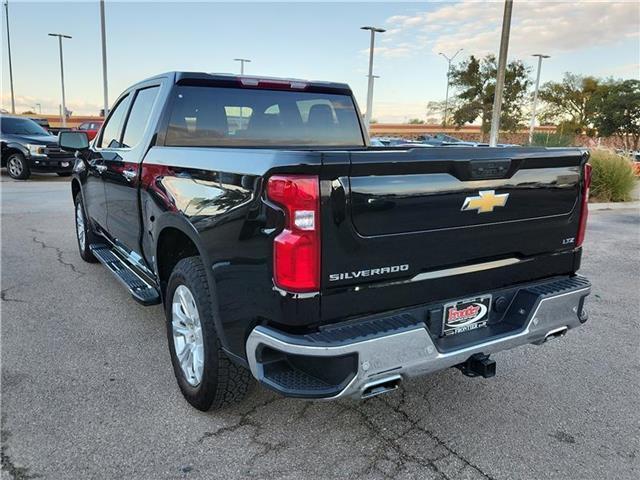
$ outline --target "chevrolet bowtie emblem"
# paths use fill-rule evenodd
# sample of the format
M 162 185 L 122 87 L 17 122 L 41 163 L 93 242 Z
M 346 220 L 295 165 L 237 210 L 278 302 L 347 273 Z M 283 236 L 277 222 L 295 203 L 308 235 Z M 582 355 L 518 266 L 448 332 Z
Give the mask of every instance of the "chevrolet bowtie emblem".
M 478 196 L 466 197 L 462 207 L 461 211 L 477 210 L 477 213 L 487 213 L 493 211 L 495 207 L 504 207 L 510 194 L 502 194 L 496 195 L 494 190 L 488 190 L 486 191 L 480 191 Z

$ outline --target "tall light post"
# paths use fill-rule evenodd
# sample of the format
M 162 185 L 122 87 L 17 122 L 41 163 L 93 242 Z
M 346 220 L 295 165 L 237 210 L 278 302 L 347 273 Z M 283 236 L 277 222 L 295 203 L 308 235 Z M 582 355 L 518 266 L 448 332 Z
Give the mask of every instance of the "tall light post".
M 244 67 L 245 63 L 251 63 L 251 59 L 239 58 L 235 58 L 234 61 L 240 62 L 240 74 L 244 76 Z M 243 108 L 244 107 L 240 106 L 240 120 L 242 126 L 243 118 Z
M 6 28 L 8 56 L 9 76 L 10 80 L 11 102 L 11 108 L 12 114 L 15 114 L 15 101 L 13 80 L 12 63 L 10 33 L 9 25 L 8 0 L 6 0 L 4 4 L 5 10 L 6 22 L 5 20 Z
M 103 111 L 105 119 L 108 114 L 108 109 L 109 108 L 108 99 L 107 67 L 106 46 L 106 36 L 105 13 L 105 9 L 104 0 L 100 0 L 100 10 L 101 32 L 102 65 L 103 73 Z
M 375 38 L 375 33 L 383 33 L 387 30 L 371 26 L 365 26 L 360 29 L 370 31 L 370 45 L 369 60 L 368 79 L 367 100 L 365 118 L 365 125 L 368 130 L 372 116 L 373 90 L 374 83 L 373 66 L 373 61 Z
M 511 19 L 512 14 L 513 0 L 505 0 L 505 4 L 503 20 L 497 74 L 492 115 L 490 137 L 490 147 L 496 147 L 498 136 L 499 131 L 502 101 L 509 40 Z
M 449 57 L 445 54 L 441 52 L 438 54 L 445 58 L 448 64 L 447 71 L 446 95 L 445 102 L 444 117 L 443 124 L 446 128 L 447 123 L 448 101 L 449 90 L 450 82 L 450 78 L 451 64 L 455 57 L 464 49 L 460 48 L 456 52 L 452 57 Z
M 42 111 L 41 106 L 41 103 L 37 103 L 35 104 L 38 109 L 38 111 L 41 115 Z
M 234 61 L 240 62 L 240 74 L 243 75 L 244 75 L 244 67 L 245 63 L 251 63 L 251 61 L 250 59 L 240 58 L 235 58 Z
M 63 59 L 62 40 L 64 38 L 71 39 L 72 37 L 68 35 L 62 34 L 49 33 L 48 35 L 53 37 L 57 37 L 59 42 L 60 67 L 61 71 L 62 100 L 61 115 L 62 127 L 66 127 L 66 121 L 67 113 L 65 96 L 64 75 Z
M 531 56 L 538 57 L 537 74 L 535 86 L 533 102 L 532 109 L 532 113 L 530 126 L 529 133 L 529 144 L 532 144 L 536 114 L 537 100 L 539 88 L 539 84 L 541 72 L 541 66 L 543 58 L 550 58 L 550 55 L 539 54 L 535 54 Z

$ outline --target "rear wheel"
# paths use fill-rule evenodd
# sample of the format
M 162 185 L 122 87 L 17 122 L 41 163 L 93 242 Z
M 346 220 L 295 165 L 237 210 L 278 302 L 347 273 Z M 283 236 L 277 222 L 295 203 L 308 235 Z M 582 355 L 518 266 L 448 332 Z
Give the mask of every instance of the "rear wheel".
M 7 171 L 12 178 L 19 180 L 27 180 L 30 176 L 30 170 L 27 162 L 23 154 L 18 152 L 13 152 L 15 153 L 10 154 L 6 162 Z
M 247 393 L 251 380 L 250 371 L 231 362 L 221 347 L 214 323 L 214 311 L 204 267 L 199 257 L 189 257 L 179 261 L 170 276 L 167 287 L 165 303 L 168 342 L 175 376 L 182 392 L 187 401 L 196 408 L 203 411 L 221 408 L 241 401 Z
M 83 260 L 90 263 L 96 263 L 97 260 L 89 248 L 90 245 L 96 243 L 97 237 L 93 232 L 85 215 L 85 210 L 83 205 L 81 193 L 78 193 L 75 198 L 75 214 L 76 236 L 80 255 Z

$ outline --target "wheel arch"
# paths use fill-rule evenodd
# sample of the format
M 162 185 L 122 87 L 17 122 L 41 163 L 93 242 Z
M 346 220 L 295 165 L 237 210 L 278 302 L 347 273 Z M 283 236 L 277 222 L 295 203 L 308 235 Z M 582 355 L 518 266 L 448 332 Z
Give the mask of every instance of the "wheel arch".
M 9 156 L 15 153 L 21 153 L 26 159 L 28 152 L 18 144 L 7 144 L 3 151 L 1 160 L 2 164 L 2 168 L 6 166 L 6 162 Z
M 181 228 L 173 225 L 163 227 L 159 233 L 156 244 L 155 253 L 155 260 L 158 279 L 163 297 L 165 293 L 168 280 L 175 266 L 181 259 L 193 256 L 202 256 L 200 250 L 193 238 Z
M 166 305 L 166 289 L 168 280 L 174 267 L 181 259 L 196 255 L 200 256 L 205 269 L 214 315 L 215 326 L 221 345 L 226 352 L 234 357 L 239 357 L 228 349 L 228 343 L 219 312 L 217 294 L 210 258 L 195 227 L 186 219 L 182 216 L 167 212 L 156 219 L 154 231 L 157 232 L 153 252 L 154 257 L 152 262 L 157 278 L 163 305 Z

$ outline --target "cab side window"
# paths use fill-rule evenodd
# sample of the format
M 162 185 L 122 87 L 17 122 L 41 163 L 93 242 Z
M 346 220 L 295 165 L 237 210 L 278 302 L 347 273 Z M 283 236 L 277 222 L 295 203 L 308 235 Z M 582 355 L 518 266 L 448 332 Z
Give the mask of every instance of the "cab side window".
M 122 126 L 130 101 L 130 95 L 125 95 L 112 111 L 103 129 L 102 136 L 100 142 L 100 148 L 122 148 L 120 141 L 120 135 L 122 130 Z
M 136 146 L 141 140 L 146 128 L 152 108 L 155 102 L 159 87 L 151 87 L 139 90 L 136 96 L 127 121 L 123 137 L 122 146 L 126 148 L 131 148 Z

